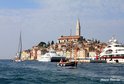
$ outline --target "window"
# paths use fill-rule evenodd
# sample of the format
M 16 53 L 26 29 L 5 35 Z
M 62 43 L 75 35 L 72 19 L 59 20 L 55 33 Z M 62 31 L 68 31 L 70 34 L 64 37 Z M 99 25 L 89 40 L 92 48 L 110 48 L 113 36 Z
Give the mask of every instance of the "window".
M 106 54 L 108 54 L 112 53 L 112 50 L 110 49 L 106 51 Z
M 108 46 L 109 49 L 111 46 Z
M 124 45 L 115 45 L 115 47 L 124 47 Z
M 124 49 L 118 49 L 115 51 L 124 51 Z

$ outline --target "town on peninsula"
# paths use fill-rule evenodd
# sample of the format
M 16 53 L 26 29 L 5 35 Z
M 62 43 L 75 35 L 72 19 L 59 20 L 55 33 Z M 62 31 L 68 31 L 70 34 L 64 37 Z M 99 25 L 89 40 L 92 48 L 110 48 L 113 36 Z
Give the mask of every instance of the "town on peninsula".
M 26 50 L 22 50 L 21 55 L 21 59 L 24 60 L 36 60 L 46 53 L 49 52 L 50 49 L 54 49 L 58 55 L 63 55 L 67 57 L 68 58 L 75 58 L 76 56 L 76 59 L 87 59 L 85 58 L 95 59 L 97 55 L 99 55 L 100 54 L 102 49 L 106 47 L 107 44 L 103 42 L 100 42 L 100 40 L 94 39 L 86 39 L 85 37 L 81 36 L 81 27 L 79 19 L 78 18 L 76 25 L 76 31 L 75 35 L 64 36 L 65 35 L 60 36 L 57 40 L 57 43 L 56 43 L 53 41 L 47 43 L 43 42 L 39 42 L 39 45 L 38 43 L 35 47 L 34 45 L 31 49 Z

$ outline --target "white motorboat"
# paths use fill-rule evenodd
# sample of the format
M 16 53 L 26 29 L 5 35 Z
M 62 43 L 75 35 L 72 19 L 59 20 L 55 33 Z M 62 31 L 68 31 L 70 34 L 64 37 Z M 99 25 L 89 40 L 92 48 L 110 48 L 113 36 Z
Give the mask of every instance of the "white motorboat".
M 41 62 L 50 62 L 51 60 L 51 58 L 49 54 L 47 52 L 45 55 L 41 55 L 37 60 Z
M 108 45 L 106 48 L 104 48 L 100 55 L 100 59 L 102 60 L 106 60 L 108 64 L 109 63 L 124 63 L 124 45 L 123 45 L 119 43 L 118 42 L 115 38 L 112 37 L 111 41 L 110 39 Z
M 47 53 L 43 55 L 41 55 L 41 57 L 37 59 L 38 61 L 47 62 L 59 62 L 62 58 L 64 61 L 66 57 L 65 56 L 61 56 L 56 54 L 55 50 L 51 49 L 53 50 L 51 50 Z

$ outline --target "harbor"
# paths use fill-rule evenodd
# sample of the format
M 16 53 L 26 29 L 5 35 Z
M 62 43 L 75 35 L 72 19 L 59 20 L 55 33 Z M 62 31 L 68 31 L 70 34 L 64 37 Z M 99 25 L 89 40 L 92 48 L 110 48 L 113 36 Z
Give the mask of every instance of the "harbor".
M 123 44 L 119 44 L 115 38 L 113 36 L 108 42 L 108 43 L 102 42 L 99 41 L 101 40 L 91 39 L 86 39 L 85 37 L 81 36 L 81 27 L 79 19 L 77 21 L 75 31 L 76 29 L 75 35 L 71 35 L 67 36 L 64 35 L 59 37 L 56 43 L 54 43 L 54 41 L 49 42 L 48 44 L 44 42 L 41 42 L 35 46 L 34 45 L 31 49 L 19 51 L 18 54 L 20 53 L 21 56 L 19 56 L 20 59 L 24 61 L 27 60 L 36 60 L 40 62 L 59 62 L 62 58 L 65 62 L 66 59 L 70 59 L 77 62 L 88 63 L 124 63 L 124 58 L 123 60 L 124 54 L 124 46 Z M 115 46 L 115 50 L 112 52 L 117 52 L 115 53 L 111 54 L 112 50 L 114 47 L 106 49 L 108 47 L 110 47 L 109 43 L 113 46 Z M 105 49 L 107 51 L 104 51 Z M 117 50 L 116 48 L 117 46 Z M 116 54 L 116 58 L 115 56 Z M 103 53 L 104 52 L 104 55 Z M 110 60 L 112 61 L 109 61 Z

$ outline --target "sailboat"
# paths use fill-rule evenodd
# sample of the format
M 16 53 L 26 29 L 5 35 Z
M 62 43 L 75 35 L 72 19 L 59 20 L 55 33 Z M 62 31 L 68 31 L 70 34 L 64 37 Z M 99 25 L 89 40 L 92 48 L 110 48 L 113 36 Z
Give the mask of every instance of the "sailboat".
M 14 60 L 16 62 L 21 62 L 22 61 L 21 56 L 22 58 L 22 40 L 21 33 L 20 31 L 19 43 L 18 48 L 18 52 L 17 50 L 16 56 Z

